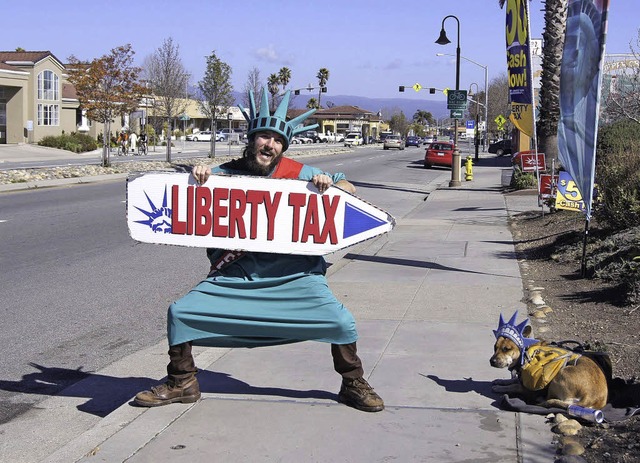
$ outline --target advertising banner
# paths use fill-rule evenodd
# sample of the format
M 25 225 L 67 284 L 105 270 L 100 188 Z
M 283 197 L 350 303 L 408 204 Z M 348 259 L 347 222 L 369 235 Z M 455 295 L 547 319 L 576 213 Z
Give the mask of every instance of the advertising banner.
M 557 209 L 571 210 L 581 212 L 585 212 L 585 202 L 583 201 L 583 197 L 576 184 L 567 171 L 560 171 L 558 176 L 557 191 L 555 205 Z
M 320 195 L 312 183 L 298 180 L 219 175 L 212 175 L 206 183 L 198 185 L 189 173 L 152 173 L 128 178 L 127 186 L 127 222 L 131 237 L 139 242 L 246 251 L 310 255 L 324 255 L 390 231 L 395 226 L 395 219 L 384 211 L 334 186 Z
M 600 104 L 601 85 L 609 0 L 569 0 L 567 10 L 567 25 L 561 66 L 560 89 L 560 120 L 558 126 L 558 138 L 559 158 L 563 166 L 567 170 L 585 199 L 585 210 L 588 221 L 591 217 L 592 195 L 585 192 L 592 192 L 594 188 L 596 154 L 595 152 Z
M 509 100 L 511 104 L 511 113 L 508 118 L 518 129 L 530 137 L 534 137 L 534 120 L 532 99 L 531 62 L 528 5 L 528 0 L 507 0 L 506 15 L 506 43 L 509 92 Z

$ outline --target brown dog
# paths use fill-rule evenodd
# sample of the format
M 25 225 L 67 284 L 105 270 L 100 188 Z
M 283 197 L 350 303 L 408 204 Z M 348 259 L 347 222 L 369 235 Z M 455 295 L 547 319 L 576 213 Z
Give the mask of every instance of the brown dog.
M 494 392 L 520 396 L 527 402 L 549 408 L 553 407 L 566 408 L 570 405 L 599 409 L 606 405 L 608 396 L 607 380 L 605 374 L 595 361 L 585 355 L 575 354 L 569 351 L 565 356 L 561 355 L 553 361 L 562 362 L 551 367 L 554 373 L 544 372 L 545 378 L 533 377 L 531 371 L 535 370 L 539 373 L 544 362 L 540 360 L 540 356 L 547 357 L 552 356 L 547 349 L 561 351 L 546 344 L 530 337 L 532 329 L 527 320 L 516 326 L 517 311 L 509 322 L 505 323 L 501 314 L 498 329 L 494 331 L 496 338 L 493 355 L 490 360 L 491 366 L 498 368 L 507 368 L 516 376 L 509 380 L 494 380 L 492 388 Z M 528 361 L 537 363 L 529 365 Z

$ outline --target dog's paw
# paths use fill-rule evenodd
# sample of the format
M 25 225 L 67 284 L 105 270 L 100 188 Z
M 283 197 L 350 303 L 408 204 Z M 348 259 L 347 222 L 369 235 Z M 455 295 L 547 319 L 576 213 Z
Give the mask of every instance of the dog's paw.
M 514 384 L 518 382 L 517 378 L 511 378 L 507 379 L 496 379 L 492 381 L 492 385 L 510 385 Z
M 501 385 L 493 384 L 491 390 L 496 393 L 506 393 L 509 388 L 509 387 L 505 385 Z

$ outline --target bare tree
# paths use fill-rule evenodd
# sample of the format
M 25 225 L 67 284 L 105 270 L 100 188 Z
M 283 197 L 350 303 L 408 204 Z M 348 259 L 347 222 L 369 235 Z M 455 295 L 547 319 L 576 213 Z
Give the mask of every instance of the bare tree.
M 263 86 L 261 80 L 259 68 L 255 67 L 250 70 L 245 84 L 243 90 L 243 94 L 241 100 L 244 107 L 248 108 L 250 104 L 249 93 L 253 94 L 254 100 L 259 100 L 260 92 Z
M 133 66 L 133 57 L 135 53 L 131 48 L 131 44 L 112 49 L 110 53 L 94 60 L 89 63 L 80 61 L 74 56 L 69 57 L 68 79 L 74 86 L 81 108 L 87 111 L 87 118 L 104 123 L 102 166 L 110 166 L 110 126 L 115 117 L 130 113 L 136 109 L 144 92 L 144 88 L 139 85 L 138 79 L 141 69 Z
M 217 121 L 221 116 L 226 117 L 229 107 L 234 103 L 234 98 L 232 94 L 233 88 L 231 82 L 231 77 L 232 71 L 230 66 L 219 59 L 213 51 L 207 58 L 207 66 L 204 78 L 198 84 L 199 89 L 203 99 L 199 103 L 200 109 L 207 117 L 211 119 L 211 128 L 212 134 L 210 145 L 209 157 L 215 157 L 215 134 L 217 131 Z
M 626 119 L 640 124 L 640 29 L 636 38 L 636 46 L 630 45 L 630 55 L 623 60 L 615 63 L 617 73 L 611 78 L 611 82 L 608 89 L 604 92 L 606 96 L 603 114 L 607 120 L 612 122 Z
M 156 103 L 156 108 L 160 116 L 164 118 L 168 124 L 167 133 L 166 161 L 171 163 L 171 132 L 173 119 L 186 111 L 187 101 L 185 97 L 185 88 L 188 83 L 189 75 L 185 69 L 179 54 L 179 45 L 174 45 L 172 37 L 164 40 L 163 44 L 145 62 L 145 73 L 148 81 L 150 82 Z
M 400 134 L 404 137 L 408 131 L 410 124 L 403 112 L 399 111 L 394 113 L 391 117 L 389 124 L 391 130 Z
M 508 77 L 506 73 L 502 73 L 502 74 L 490 80 L 488 91 L 488 104 L 489 108 L 487 126 L 487 133 L 499 134 L 503 132 L 498 130 L 498 126 L 495 120 L 497 116 L 502 115 L 508 122 L 508 116 L 511 110 L 511 106 L 509 102 L 509 90 Z

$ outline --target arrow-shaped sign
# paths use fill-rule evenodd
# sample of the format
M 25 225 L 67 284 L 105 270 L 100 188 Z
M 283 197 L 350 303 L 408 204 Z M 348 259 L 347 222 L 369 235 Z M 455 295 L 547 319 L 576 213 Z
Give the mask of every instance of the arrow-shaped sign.
M 312 184 L 306 181 L 255 177 L 212 175 L 204 185 L 197 185 L 190 174 L 148 174 L 129 178 L 127 189 L 127 208 L 129 232 L 134 240 L 150 243 L 289 254 L 322 255 L 333 252 L 390 231 L 395 226 L 395 219 L 384 211 L 334 186 L 321 195 Z

